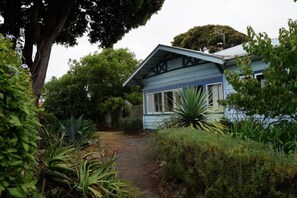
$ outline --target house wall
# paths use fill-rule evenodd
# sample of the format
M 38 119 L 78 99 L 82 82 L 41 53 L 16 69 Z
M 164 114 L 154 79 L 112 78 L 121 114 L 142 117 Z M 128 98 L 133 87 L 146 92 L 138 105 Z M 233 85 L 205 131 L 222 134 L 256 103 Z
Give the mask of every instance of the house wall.
M 223 83 L 223 74 L 221 74 L 217 68 L 213 63 L 209 63 L 178 69 L 176 68 L 181 67 L 182 62 L 180 57 L 175 59 L 172 59 L 167 62 L 168 70 L 175 68 L 176 70 L 146 78 L 143 82 L 146 85 L 143 90 L 144 100 L 144 113 L 143 117 L 144 125 L 144 129 L 156 129 L 159 124 L 165 119 L 171 116 L 173 114 L 157 113 L 153 114 L 149 114 L 147 110 L 147 99 L 146 101 L 147 94 L 152 93 L 163 91 L 176 89 L 189 86 L 195 86 L 202 85 L 204 90 L 207 84 L 219 82 Z

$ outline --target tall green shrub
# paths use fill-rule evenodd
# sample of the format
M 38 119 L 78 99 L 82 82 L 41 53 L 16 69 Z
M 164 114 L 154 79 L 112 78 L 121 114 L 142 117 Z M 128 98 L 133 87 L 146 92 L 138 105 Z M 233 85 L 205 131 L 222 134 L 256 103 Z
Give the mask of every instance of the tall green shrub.
M 249 116 L 256 114 L 263 116 L 263 121 L 273 118 L 282 121 L 290 120 L 297 121 L 296 113 L 297 105 L 297 86 L 296 82 L 297 70 L 297 21 L 290 20 L 288 24 L 288 29 L 281 28 L 279 31 L 279 35 L 278 39 L 279 43 L 276 47 L 266 33 L 262 33 L 256 34 L 252 28 L 248 28 L 249 43 L 244 45 L 244 49 L 250 54 L 257 57 L 262 57 L 262 61 L 270 66 L 263 71 L 265 81 L 264 86 L 261 86 L 260 82 L 253 76 L 252 63 L 249 57 L 245 57 L 241 59 L 237 58 L 236 62 L 239 68 L 239 72 L 228 70 L 225 71 L 226 79 L 232 86 L 236 92 L 229 94 L 223 104 L 229 108 L 233 108 L 244 111 Z M 250 78 L 241 79 L 239 73 L 240 73 L 244 76 L 249 76 Z
M 35 190 L 36 179 L 34 176 L 34 170 L 36 167 L 35 153 L 37 149 L 37 132 L 36 128 L 38 124 L 36 113 L 36 108 L 33 101 L 33 96 L 31 90 L 30 80 L 29 76 L 23 68 L 21 68 L 21 57 L 12 49 L 13 45 L 11 41 L 0 35 L 0 197 L 25 197 Z

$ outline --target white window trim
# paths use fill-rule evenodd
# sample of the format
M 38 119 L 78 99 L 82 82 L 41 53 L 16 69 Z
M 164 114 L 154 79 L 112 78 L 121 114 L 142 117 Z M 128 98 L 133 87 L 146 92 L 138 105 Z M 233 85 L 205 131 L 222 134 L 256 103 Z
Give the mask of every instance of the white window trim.
M 147 93 L 146 96 L 146 111 L 147 111 L 146 113 L 151 115 L 152 114 L 160 115 L 161 114 L 172 114 L 175 112 L 171 111 L 165 111 L 165 98 L 164 93 L 167 92 L 173 92 L 173 108 L 177 107 L 176 106 L 176 93 L 180 90 L 178 89 L 173 89 L 169 90 L 163 90 L 163 91 Z M 161 93 L 162 110 L 161 112 L 157 112 L 155 111 L 155 107 L 154 94 L 158 94 L 156 93 Z M 149 95 L 151 95 L 152 102 L 149 102 Z M 151 110 L 153 111 L 148 111 Z M 153 106 L 150 106 L 151 105 Z
M 165 109 L 165 92 L 172 92 L 173 94 L 173 109 L 176 108 L 176 98 L 178 91 L 178 89 L 174 89 L 172 90 L 168 90 L 162 91 L 162 97 L 163 105 L 162 103 L 163 107 L 163 111 L 164 109 L 163 113 L 169 114 L 173 114 L 175 112 L 171 111 L 165 111 L 166 107 Z
M 208 86 L 215 85 L 221 85 L 221 95 L 222 93 L 221 99 L 224 99 L 224 95 L 223 86 L 222 82 L 213 82 L 215 83 L 210 83 L 205 85 L 206 92 L 207 94 L 207 98 L 206 103 L 207 101 L 207 106 L 213 108 L 214 106 L 210 106 L 209 105 L 209 99 L 208 95 L 209 94 L 208 87 Z M 216 106 L 214 107 L 219 107 L 222 105 L 218 105 L 219 106 Z
M 263 81 L 264 79 L 263 85 L 261 81 L 260 83 L 262 89 L 265 85 L 265 79 L 263 73 L 264 72 L 259 72 L 261 73 L 256 73 L 254 74 L 254 78 L 257 79 L 257 75 L 258 76 L 262 75 L 263 77 Z
M 240 75 L 240 80 L 248 79 L 253 78 L 253 75 L 246 75 L 248 76 L 243 75 L 241 77 Z

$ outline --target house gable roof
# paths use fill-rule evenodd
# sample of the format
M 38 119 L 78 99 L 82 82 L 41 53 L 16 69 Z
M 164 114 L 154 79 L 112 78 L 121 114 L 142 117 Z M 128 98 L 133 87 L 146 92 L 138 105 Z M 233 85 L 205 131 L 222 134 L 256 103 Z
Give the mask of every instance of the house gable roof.
M 162 60 L 167 59 L 175 55 L 185 56 L 195 58 L 200 60 L 204 60 L 206 62 L 211 62 L 217 64 L 223 65 L 224 63 L 223 56 L 214 54 L 209 54 L 200 52 L 193 50 L 182 48 L 170 46 L 163 45 L 159 44 L 150 54 L 139 66 L 131 76 L 124 82 L 123 86 L 132 85 L 136 85 L 140 83 L 143 79 L 156 65 L 162 61 Z
M 211 62 L 216 65 L 223 65 L 225 66 L 229 64 L 234 64 L 235 57 L 241 57 L 248 54 L 243 48 L 243 45 L 239 45 L 217 52 L 213 54 L 205 53 L 193 50 L 177 47 L 170 46 L 159 44 L 150 54 L 139 66 L 131 76 L 124 82 L 123 86 L 135 85 L 139 85 L 142 80 L 146 77 L 146 75 L 150 73 L 155 66 L 163 60 L 172 57 L 172 55 L 176 55 L 185 56 L 202 60 L 205 62 Z M 275 38 L 270 40 L 274 46 L 279 46 L 279 40 Z M 253 59 L 257 59 L 260 57 L 253 57 Z

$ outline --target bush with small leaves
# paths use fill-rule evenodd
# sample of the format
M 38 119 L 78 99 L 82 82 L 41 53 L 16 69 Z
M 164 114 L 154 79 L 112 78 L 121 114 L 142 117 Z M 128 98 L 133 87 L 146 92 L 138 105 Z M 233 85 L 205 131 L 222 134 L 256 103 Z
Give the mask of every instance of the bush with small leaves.
M 37 150 L 37 127 L 38 125 L 36 113 L 36 108 L 34 104 L 33 96 L 31 90 L 30 77 L 21 66 L 21 57 L 12 49 L 13 45 L 10 40 L 0 35 L 0 120 L 0 197 L 28 197 L 35 189 L 36 179 L 34 175 L 37 165 L 35 154 Z

